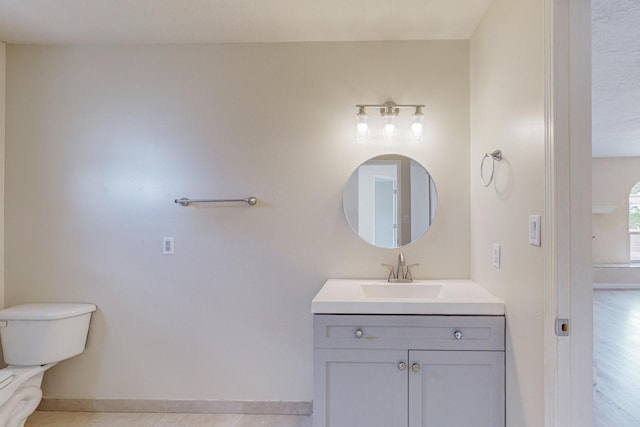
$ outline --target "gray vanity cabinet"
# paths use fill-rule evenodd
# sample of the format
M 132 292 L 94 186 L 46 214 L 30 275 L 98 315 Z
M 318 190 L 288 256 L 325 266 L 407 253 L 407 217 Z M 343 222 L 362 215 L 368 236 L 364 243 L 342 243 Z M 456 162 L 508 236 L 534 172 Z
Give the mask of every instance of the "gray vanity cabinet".
M 409 427 L 496 427 L 505 425 L 504 416 L 504 353 L 496 351 L 409 351 L 411 366 L 419 366 L 409 374 Z
M 316 377 L 315 387 L 325 398 L 323 405 L 326 409 L 321 411 L 314 399 L 314 426 L 377 427 L 406 426 L 406 409 L 408 402 L 408 380 L 406 369 L 402 372 L 397 366 L 399 362 L 407 359 L 406 351 L 397 350 L 319 349 L 315 351 L 315 362 L 322 374 Z
M 319 314 L 314 316 L 314 427 L 504 427 L 504 316 L 329 315 Z

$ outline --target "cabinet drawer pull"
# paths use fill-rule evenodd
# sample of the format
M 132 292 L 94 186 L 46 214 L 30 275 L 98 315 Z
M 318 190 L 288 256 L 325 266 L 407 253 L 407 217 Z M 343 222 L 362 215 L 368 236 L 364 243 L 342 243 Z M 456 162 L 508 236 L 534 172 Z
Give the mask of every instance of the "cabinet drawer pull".
M 406 368 L 406 363 L 404 362 L 399 362 L 398 365 L 398 367 L 400 371 L 404 371 Z
M 364 334 L 363 330 L 361 329 L 357 329 L 355 332 L 355 337 L 358 338 L 362 338 Z
M 456 340 L 461 340 L 463 337 L 463 333 L 461 331 L 457 330 L 454 332 L 454 336 Z
M 421 368 L 419 363 L 413 363 L 411 367 L 412 371 L 415 372 L 419 372 Z

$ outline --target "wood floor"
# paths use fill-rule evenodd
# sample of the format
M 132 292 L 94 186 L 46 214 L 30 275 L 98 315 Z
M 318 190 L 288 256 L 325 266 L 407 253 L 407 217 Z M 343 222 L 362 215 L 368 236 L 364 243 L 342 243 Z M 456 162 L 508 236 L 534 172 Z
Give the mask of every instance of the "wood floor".
M 640 290 L 594 290 L 594 427 L 640 427 Z

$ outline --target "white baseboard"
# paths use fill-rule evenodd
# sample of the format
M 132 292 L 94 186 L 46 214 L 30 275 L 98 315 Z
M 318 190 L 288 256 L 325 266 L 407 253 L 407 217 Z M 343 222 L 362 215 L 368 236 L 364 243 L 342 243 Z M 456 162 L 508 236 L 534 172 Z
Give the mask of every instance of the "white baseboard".
M 215 414 L 259 414 L 290 415 L 312 415 L 312 402 L 304 401 L 227 401 L 205 400 L 157 400 L 135 399 L 69 399 L 44 397 L 37 410 L 46 411 L 92 412 L 127 412 L 150 413 L 192 413 Z
M 635 289 L 640 290 L 640 283 L 593 283 L 593 289 L 608 290 L 631 290 Z

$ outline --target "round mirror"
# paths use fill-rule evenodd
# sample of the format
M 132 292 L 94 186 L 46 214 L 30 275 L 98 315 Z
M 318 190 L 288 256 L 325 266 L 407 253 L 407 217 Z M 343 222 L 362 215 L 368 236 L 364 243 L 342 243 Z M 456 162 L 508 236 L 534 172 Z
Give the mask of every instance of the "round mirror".
M 410 158 L 400 155 L 381 155 L 368 160 L 360 165 L 353 173 L 348 181 L 343 194 L 343 207 L 346 218 L 352 229 L 365 241 L 375 246 L 385 248 L 397 248 L 413 242 L 426 233 L 430 227 L 435 216 L 438 203 L 436 189 L 429 173 L 421 164 Z

